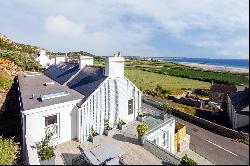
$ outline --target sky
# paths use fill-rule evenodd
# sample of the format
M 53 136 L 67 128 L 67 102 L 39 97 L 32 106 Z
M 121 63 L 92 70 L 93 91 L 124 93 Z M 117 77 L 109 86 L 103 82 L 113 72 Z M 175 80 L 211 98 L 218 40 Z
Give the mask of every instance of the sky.
M 101 56 L 110 56 L 119 51 L 126 56 L 176 57 L 177 56 L 186 57 L 232 59 L 249 59 L 249 0 L 7 0 L 0 0 L 0 32 L 6 35 L 14 41 L 21 43 L 36 45 L 55 52 L 84 51 Z

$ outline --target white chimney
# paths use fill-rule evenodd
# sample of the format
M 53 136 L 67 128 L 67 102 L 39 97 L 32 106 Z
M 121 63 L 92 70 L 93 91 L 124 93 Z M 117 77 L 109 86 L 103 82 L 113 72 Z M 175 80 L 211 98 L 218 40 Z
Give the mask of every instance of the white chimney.
M 69 62 L 69 58 L 67 52 L 65 55 L 65 62 Z
M 86 65 L 91 66 L 89 65 L 93 65 L 93 57 L 80 55 L 78 56 L 79 64 L 79 68 L 80 70 L 84 68 Z
M 120 52 L 119 51 L 117 55 L 116 53 L 114 57 L 109 57 L 106 59 L 105 70 L 105 76 L 107 76 L 111 78 L 123 78 L 124 76 L 124 61 L 125 61 Z

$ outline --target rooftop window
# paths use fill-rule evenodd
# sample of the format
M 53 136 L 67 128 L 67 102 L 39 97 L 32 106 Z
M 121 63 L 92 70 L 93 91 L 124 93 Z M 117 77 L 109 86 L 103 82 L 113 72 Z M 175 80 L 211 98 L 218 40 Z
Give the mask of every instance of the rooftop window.
M 51 93 L 47 94 L 41 94 L 40 98 L 42 101 L 55 98 L 66 96 L 67 96 L 70 94 L 66 91 L 64 92 Z
M 24 77 L 39 76 L 42 74 L 38 72 L 28 72 L 24 74 Z
M 45 82 L 44 86 L 45 85 L 46 86 L 50 85 L 54 85 L 54 81 L 49 81 L 51 82 Z

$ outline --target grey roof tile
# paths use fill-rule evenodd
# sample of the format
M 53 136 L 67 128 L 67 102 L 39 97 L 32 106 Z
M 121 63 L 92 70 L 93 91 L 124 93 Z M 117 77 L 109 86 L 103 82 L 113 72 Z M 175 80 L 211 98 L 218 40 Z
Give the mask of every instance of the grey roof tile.
M 236 110 L 237 113 L 244 114 L 249 114 L 249 93 L 245 91 L 239 91 L 239 92 L 231 94 L 230 96 L 229 94 L 229 98 L 231 99 L 232 106 L 233 105 L 235 110 Z
M 68 87 L 77 91 L 85 96 L 85 99 L 93 93 L 97 88 L 97 87 L 108 77 L 104 76 L 104 68 L 91 66 L 86 66 L 86 67 L 82 69 L 82 71 L 77 74 L 67 85 L 70 86 Z
M 65 63 L 61 63 L 54 65 L 50 66 L 47 70 L 44 71 L 44 74 L 52 79 L 56 81 L 62 85 L 66 82 L 79 71 L 79 66 L 78 64 L 63 62 Z

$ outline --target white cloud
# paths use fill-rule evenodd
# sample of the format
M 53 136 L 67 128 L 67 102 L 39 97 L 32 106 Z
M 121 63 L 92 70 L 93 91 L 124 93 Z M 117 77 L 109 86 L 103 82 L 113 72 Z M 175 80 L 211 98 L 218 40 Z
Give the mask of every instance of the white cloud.
M 159 32 L 163 35 L 169 35 L 177 41 L 184 42 L 198 48 L 204 48 L 204 51 L 214 50 L 211 52 L 216 57 L 240 54 L 247 59 L 249 52 L 245 51 L 250 47 L 243 43 L 249 42 L 248 34 L 249 28 L 249 1 L 247 0 L 160 0 L 107 0 L 103 1 L 97 0 L 35 0 L 33 1 L 21 0 L 11 2 L 4 2 L 15 8 L 13 4 L 18 5 L 18 11 L 24 8 L 22 12 L 27 14 L 26 9 L 31 9 L 31 14 L 43 21 L 43 32 L 37 31 L 37 39 L 32 39 L 46 47 L 53 50 L 63 51 L 72 50 L 89 50 L 98 54 L 103 54 L 108 55 L 113 53 L 118 50 L 123 51 L 128 55 L 141 55 L 160 56 L 164 53 L 168 52 L 168 43 L 165 44 L 159 43 L 163 47 L 157 49 L 152 46 L 157 43 L 151 43 L 151 39 L 155 37 L 155 32 Z M 14 15 L 16 10 L 11 10 Z M 128 20 L 123 18 L 129 16 Z M 2 27 L 8 25 L 4 23 Z M 179 45 L 180 49 L 182 49 L 182 45 Z M 27 26 L 33 27 L 32 24 Z
M 85 29 L 84 26 L 84 24 L 80 23 L 76 23 L 69 20 L 63 16 L 59 15 L 57 16 L 49 16 L 45 21 L 45 28 L 48 32 L 49 33 L 61 36 L 72 37 L 77 37 L 83 33 Z

